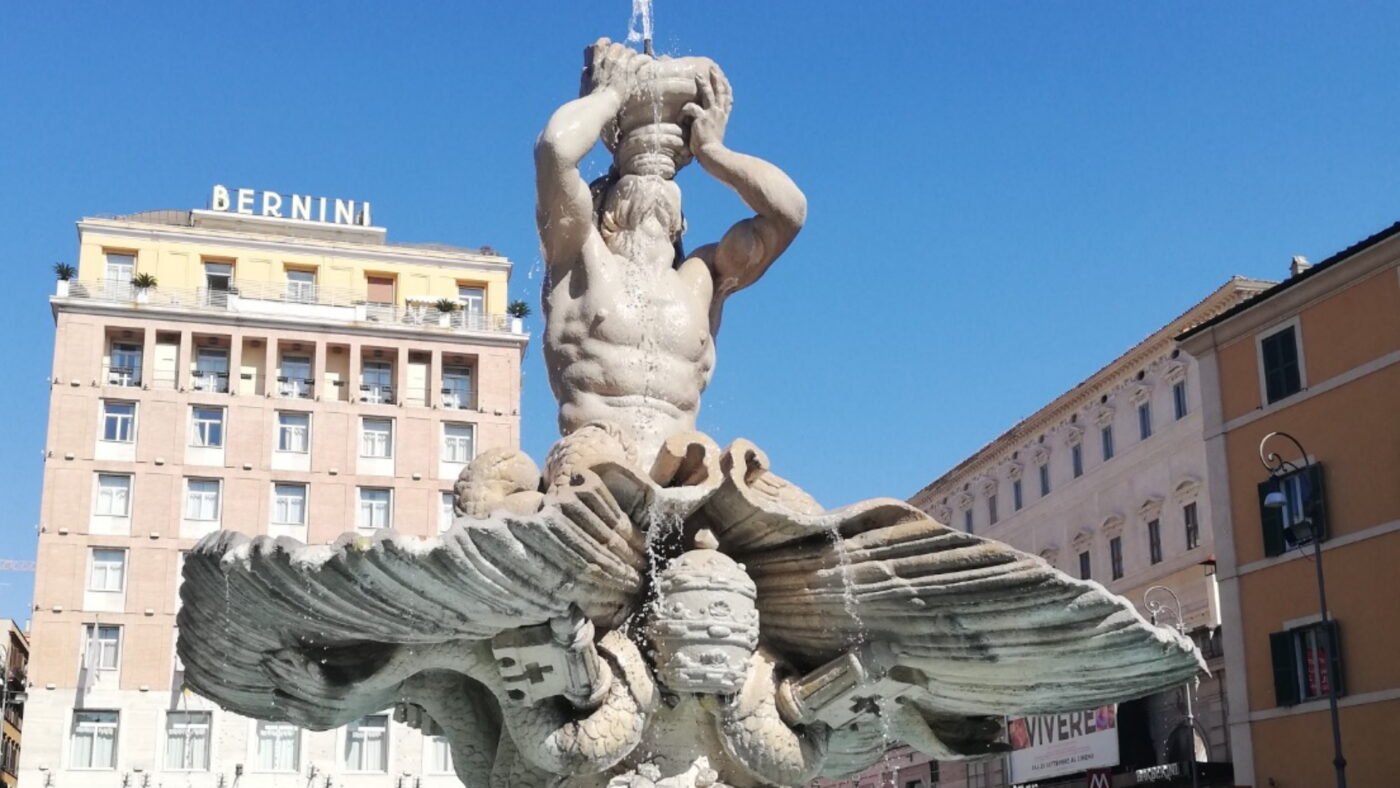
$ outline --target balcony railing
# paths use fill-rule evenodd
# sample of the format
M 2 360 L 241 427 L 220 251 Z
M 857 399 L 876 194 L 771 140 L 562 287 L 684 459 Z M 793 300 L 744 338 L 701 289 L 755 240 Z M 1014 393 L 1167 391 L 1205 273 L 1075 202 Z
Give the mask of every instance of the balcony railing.
M 139 387 L 141 383 L 140 368 L 131 366 L 107 365 L 104 370 L 104 377 L 107 385 L 126 387 Z
M 135 288 L 128 282 L 109 280 L 68 281 L 66 299 L 128 304 L 206 312 L 215 311 L 306 319 L 380 323 L 460 331 L 513 333 L 516 321 L 507 315 L 457 311 L 443 312 L 428 304 L 411 302 L 406 306 L 368 302 L 365 291 L 348 288 L 301 283 L 280 283 L 237 280 L 228 288 Z
M 279 376 L 277 379 L 279 395 L 283 397 L 309 399 L 313 397 L 315 379 Z
M 191 374 L 192 378 L 192 388 L 197 391 L 211 393 L 227 393 L 229 389 L 229 376 L 227 372 L 194 370 Z
M 370 403 L 395 404 L 393 388 L 387 385 L 373 384 L 362 384 L 360 387 L 360 401 Z

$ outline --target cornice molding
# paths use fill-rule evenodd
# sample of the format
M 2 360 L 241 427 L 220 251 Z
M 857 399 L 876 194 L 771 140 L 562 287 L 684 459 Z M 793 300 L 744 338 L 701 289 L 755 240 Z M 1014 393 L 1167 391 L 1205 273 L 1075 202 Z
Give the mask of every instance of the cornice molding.
M 242 247 L 275 255 L 309 257 L 334 256 L 385 264 L 420 265 L 503 273 L 509 275 L 513 264 L 505 258 L 391 246 L 382 246 L 274 236 L 262 237 L 251 234 L 197 228 L 127 223 L 110 220 L 82 219 L 77 224 L 80 236 L 89 233 L 128 239 Z

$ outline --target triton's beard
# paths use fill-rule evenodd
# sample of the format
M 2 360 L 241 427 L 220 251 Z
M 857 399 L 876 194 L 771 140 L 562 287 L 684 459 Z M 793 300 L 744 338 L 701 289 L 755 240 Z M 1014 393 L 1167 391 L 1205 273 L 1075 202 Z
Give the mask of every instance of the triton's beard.
M 609 191 L 599 218 L 599 228 L 609 248 L 616 253 L 631 257 L 626 252 L 664 243 L 668 246 L 678 243 L 685 226 L 681 211 L 679 189 L 673 182 L 657 176 L 624 175 Z

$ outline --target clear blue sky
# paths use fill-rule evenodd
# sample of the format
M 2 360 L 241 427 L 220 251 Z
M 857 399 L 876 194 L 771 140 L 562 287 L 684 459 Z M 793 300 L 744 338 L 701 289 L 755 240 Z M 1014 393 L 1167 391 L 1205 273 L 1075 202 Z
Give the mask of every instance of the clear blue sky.
M 758 285 L 730 301 L 700 425 L 722 442 L 745 435 L 767 450 L 778 469 L 831 506 L 880 495 L 904 497 L 1167 321 L 1233 274 L 1278 279 L 1293 253 L 1320 259 L 1400 217 L 1400 5 L 1382 3 L 656 2 L 657 50 L 714 57 L 728 73 L 737 95 L 728 143 L 785 167 L 809 197 L 809 224 L 795 244 Z M 553 108 L 576 94 L 582 47 L 599 36 L 626 36 L 629 1 L 486 3 L 4 3 L 0 13 L 0 261 L 11 272 L 1 489 L 0 558 L 34 555 L 52 339 L 50 264 L 76 257 L 74 221 L 84 215 L 202 206 L 213 183 L 370 200 L 392 240 L 492 245 L 516 261 L 511 294 L 537 302 L 541 267 L 533 222 L 531 142 Z M 694 247 L 745 214 L 737 199 L 692 168 L 681 175 Z M 524 447 L 539 458 L 555 436 L 554 411 L 536 340 L 525 359 Z M 0 616 L 28 618 L 30 576 L 0 572 Z

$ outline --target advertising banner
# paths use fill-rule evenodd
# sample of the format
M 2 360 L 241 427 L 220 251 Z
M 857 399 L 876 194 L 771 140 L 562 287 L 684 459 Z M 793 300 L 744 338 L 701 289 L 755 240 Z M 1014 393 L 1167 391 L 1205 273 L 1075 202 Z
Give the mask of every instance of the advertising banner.
M 1008 719 L 1007 729 L 1012 751 L 1009 756 L 1011 781 L 1018 784 L 1031 783 L 1053 777 L 1115 766 L 1120 762 L 1116 724 L 1116 704 L 1080 712 L 1042 715 Z

